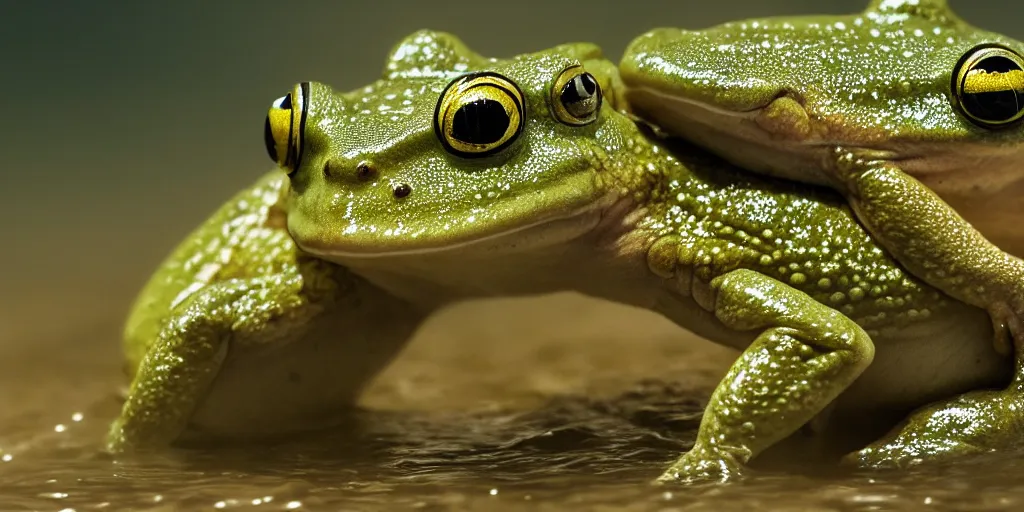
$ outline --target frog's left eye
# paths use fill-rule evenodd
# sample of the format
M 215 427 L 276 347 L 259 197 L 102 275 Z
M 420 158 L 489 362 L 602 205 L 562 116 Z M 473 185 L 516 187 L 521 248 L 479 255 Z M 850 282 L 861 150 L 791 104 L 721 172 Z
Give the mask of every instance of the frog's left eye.
M 435 110 L 434 121 L 435 132 L 446 150 L 455 155 L 463 157 L 481 157 L 493 154 L 512 144 L 522 132 L 525 118 L 525 105 L 522 91 L 513 81 L 499 74 L 491 72 L 480 72 L 462 76 L 450 82 L 441 95 Z
M 970 50 L 957 64 L 952 77 L 952 91 L 954 103 L 971 121 L 981 126 L 991 128 L 1004 126 L 1024 118 L 1024 57 L 1005 47 L 994 45 L 983 45 Z
M 284 169 L 290 174 L 298 168 L 302 157 L 302 143 L 309 102 L 309 82 L 302 82 L 296 86 L 292 92 L 274 101 L 267 114 L 264 133 L 266 148 L 271 159 Z
M 557 78 L 552 89 L 551 107 L 556 118 L 563 123 L 579 126 L 588 124 L 596 120 L 602 101 L 602 92 L 596 78 L 584 70 L 580 64 L 565 69 Z

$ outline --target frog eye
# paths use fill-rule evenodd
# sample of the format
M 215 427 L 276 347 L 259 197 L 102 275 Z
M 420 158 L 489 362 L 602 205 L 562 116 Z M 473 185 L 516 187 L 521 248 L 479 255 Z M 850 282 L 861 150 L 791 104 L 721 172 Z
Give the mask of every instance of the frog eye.
M 954 70 L 952 78 L 952 89 L 954 104 L 973 122 L 984 127 L 998 127 L 1012 123 L 1024 117 L 1024 57 L 1013 51 L 1001 46 L 983 45 L 971 50 L 961 58 Z
M 290 174 L 296 170 L 299 166 L 302 155 L 302 142 L 309 102 L 309 82 L 302 82 L 296 86 L 292 92 L 274 101 L 267 115 L 265 125 L 265 144 L 270 158 Z
M 555 81 L 552 90 L 551 106 L 556 119 L 566 124 L 580 126 L 588 124 L 596 120 L 602 101 L 602 92 L 596 78 L 584 70 L 581 65 L 575 65 L 562 72 Z
M 499 74 L 491 72 L 480 72 L 462 76 L 449 83 L 442 93 L 435 110 L 434 121 L 435 132 L 446 150 L 455 155 L 463 157 L 481 157 L 496 153 L 514 142 L 523 130 L 525 115 L 525 105 L 522 92 L 514 82 Z

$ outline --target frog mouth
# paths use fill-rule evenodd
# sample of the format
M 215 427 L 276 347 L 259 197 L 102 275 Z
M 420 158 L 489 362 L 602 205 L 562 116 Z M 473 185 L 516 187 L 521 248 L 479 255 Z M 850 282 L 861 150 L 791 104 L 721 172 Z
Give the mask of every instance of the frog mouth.
M 587 233 L 598 224 L 617 197 L 603 191 L 592 197 L 578 195 L 584 183 L 593 183 L 587 176 L 584 182 L 569 180 L 543 193 L 513 197 L 503 203 L 490 204 L 488 213 L 475 216 L 469 214 L 435 217 L 428 214 L 418 215 L 404 224 L 401 231 L 388 233 L 386 228 L 355 230 L 322 229 L 319 224 L 300 219 L 288 226 L 298 246 L 305 252 L 343 264 L 349 261 L 453 254 L 464 255 L 474 254 L 493 255 L 558 245 Z
M 770 95 L 766 94 L 724 107 L 695 99 L 671 94 L 654 87 L 637 85 L 628 90 L 629 103 L 644 119 L 675 134 L 696 140 L 713 137 L 734 141 L 764 142 L 771 138 L 773 143 L 830 144 L 819 138 L 819 124 L 811 121 L 803 104 L 803 99 L 790 91 L 780 91 Z M 784 104 L 786 108 L 772 108 Z
M 810 120 L 799 96 L 786 91 L 764 96 L 727 109 L 697 100 L 673 95 L 652 87 L 638 85 L 629 91 L 629 104 L 644 119 L 672 134 L 689 140 L 717 154 L 726 160 L 745 169 L 786 179 L 833 187 L 837 185 L 830 171 L 834 148 L 840 147 L 863 158 L 893 163 L 941 194 L 965 194 L 965 180 L 973 192 L 993 192 L 1024 179 L 1024 144 L 1013 142 L 993 143 L 976 140 L 910 140 L 881 131 L 872 133 L 844 133 L 826 127 L 843 125 L 842 118 L 832 121 Z M 776 100 L 798 104 L 800 108 L 784 109 L 790 117 L 781 121 L 775 120 L 771 114 Z M 967 169 L 971 170 L 969 179 L 962 177 Z M 807 117 L 803 120 L 798 118 L 801 112 Z
M 765 98 L 728 109 L 696 100 L 670 94 L 653 87 L 638 85 L 629 90 L 628 103 L 642 118 L 674 136 L 682 137 L 717 154 L 729 162 L 749 170 L 775 176 L 822 185 L 832 185 L 831 179 L 821 170 L 821 159 L 809 157 L 799 146 L 807 147 L 808 135 L 798 141 L 790 137 L 777 140 L 757 122 L 773 99 Z
M 453 237 L 444 244 L 404 247 L 396 247 L 392 249 L 382 249 L 360 244 L 347 247 L 319 247 L 305 243 L 299 246 L 307 252 L 330 260 L 361 260 L 433 255 L 442 255 L 450 253 L 464 254 L 468 251 L 497 252 L 504 250 L 521 250 L 550 245 L 573 238 L 597 225 L 600 220 L 599 210 L 593 206 L 562 216 L 548 218 L 530 223 L 473 236 Z

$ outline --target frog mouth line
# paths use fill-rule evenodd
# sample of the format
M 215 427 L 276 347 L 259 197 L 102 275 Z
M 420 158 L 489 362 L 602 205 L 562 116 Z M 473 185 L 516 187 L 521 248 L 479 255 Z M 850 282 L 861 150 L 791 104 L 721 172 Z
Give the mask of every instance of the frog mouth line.
M 311 254 L 328 259 L 365 260 L 441 254 L 473 248 L 492 242 L 498 242 L 511 238 L 518 240 L 516 247 L 527 245 L 532 241 L 543 243 L 542 239 L 547 234 L 547 239 L 561 241 L 577 237 L 589 231 L 601 221 L 603 201 L 597 201 L 592 204 L 573 210 L 566 214 L 553 216 L 530 223 L 461 240 L 455 239 L 449 244 L 413 248 L 376 251 L 349 251 L 332 248 L 321 248 L 300 244 L 301 249 Z M 565 236 L 551 236 L 553 231 Z
M 736 157 L 737 143 L 748 143 L 761 149 L 761 153 L 787 154 L 796 158 L 790 166 L 794 167 L 807 164 L 820 165 L 818 161 L 838 146 L 865 158 L 895 163 L 905 171 L 916 176 L 933 175 L 951 175 L 965 168 L 976 167 L 978 162 L 988 161 L 987 173 L 1018 176 L 1024 173 L 1024 167 L 1019 164 L 1024 145 L 1005 145 L 963 141 L 953 144 L 943 140 L 923 140 L 911 142 L 880 133 L 869 143 L 844 142 L 842 136 L 829 136 L 814 126 L 822 126 L 820 121 L 812 124 L 811 132 L 804 137 L 779 136 L 759 125 L 757 118 L 780 96 L 792 96 L 784 92 L 767 99 L 749 103 L 734 110 L 727 109 L 701 101 L 670 95 L 654 87 L 636 86 L 631 91 L 631 102 L 643 117 L 667 128 L 670 133 L 695 141 L 722 153 L 728 159 Z M 757 160 L 739 161 L 742 166 L 757 166 Z M 814 161 L 804 161 L 804 157 L 811 157 Z
M 681 133 L 685 133 L 688 126 L 698 125 L 708 127 L 717 132 L 728 132 L 731 138 L 738 138 L 760 144 L 825 147 L 846 146 L 849 150 L 864 154 L 870 158 L 884 160 L 897 160 L 922 156 L 880 145 L 876 146 L 844 144 L 837 140 L 821 138 L 820 133 L 815 133 L 812 126 L 812 133 L 802 138 L 794 136 L 781 136 L 759 125 L 757 119 L 772 103 L 781 98 L 790 98 L 802 105 L 802 99 L 788 91 L 782 91 L 775 94 L 768 99 L 749 102 L 734 109 L 728 109 L 697 100 L 672 95 L 651 87 L 635 86 L 631 92 L 635 95 L 649 95 L 656 99 L 652 104 L 673 107 L 680 110 L 667 109 L 667 113 L 656 108 L 650 109 L 643 109 L 644 115 L 664 121 L 666 125 L 675 127 Z M 722 120 L 740 121 L 743 123 L 724 127 L 715 121 Z M 682 113 L 681 108 L 692 113 L 690 115 Z M 649 102 L 636 102 L 641 105 Z M 821 125 L 820 121 L 812 125 Z

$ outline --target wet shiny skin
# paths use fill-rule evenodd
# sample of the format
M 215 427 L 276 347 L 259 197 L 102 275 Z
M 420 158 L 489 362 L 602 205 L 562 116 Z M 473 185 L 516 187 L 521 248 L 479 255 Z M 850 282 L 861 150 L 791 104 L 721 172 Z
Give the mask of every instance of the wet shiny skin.
M 965 55 L 975 55 L 981 45 L 998 44 L 1016 54 L 1018 69 L 996 77 L 1010 99 L 1000 113 L 1013 120 L 1024 106 L 1024 43 L 971 26 L 957 17 L 944 0 L 886 0 L 874 2 L 861 14 L 838 16 L 780 17 L 732 22 L 698 31 L 658 29 L 637 38 L 627 50 L 621 66 L 632 107 L 667 131 L 687 137 L 751 170 L 802 181 L 829 185 L 843 192 L 875 237 L 907 268 L 932 285 L 961 300 L 989 310 L 997 326 L 996 347 L 1009 354 L 1009 335 L 1024 345 L 1024 262 L 993 245 L 927 187 L 950 199 L 990 194 L 1024 179 L 1024 124 L 1018 121 L 997 126 L 980 126 L 958 106 L 963 95 L 950 85 Z M 976 207 L 1001 208 L 989 201 Z
M 308 109 L 301 138 L 279 125 L 271 133 L 280 148 L 301 139 L 301 157 L 287 172 L 273 171 L 229 202 L 180 246 L 144 289 L 127 327 L 126 346 L 134 376 L 131 391 L 108 440 L 112 452 L 159 448 L 187 437 L 213 434 L 237 437 L 329 424 L 404 343 L 425 316 L 457 299 L 574 291 L 652 310 L 701 335 L 745 351 L 712 396 L 693 447 L 663 477 L 691 482 L 741 476 L 748 460 L 793 433 L 835 401 L 835 414 L 872 414 L 878 408 L 903 411 L 980 387 L 1006 385 L 1012 365 L 990 348 L 991 326 L 984 311 L 950 299 L 903 270 L 857 223 L 839 196 L 824 190 L 750 176 L 692 147 L 659 143 L 615 108 L 622 106 L 616 69 L 590 44 L 567 45 L 506 60 L 488 60 L 472 52 L 453 36 L 423 30 L 398 43 L 382 80 L 347 94 L 314 83 L 292 108 Z M 451 80 L 473 69 L 496 72 L 517 84 L 524 94 L 523 131 L 509 147 L 479 160 L 447 153 L 434 128 L 435 105 Z M 564 72 L 580 64 L 601 83 L 605 101 L 592 123 L 566 124 L 549 103 L 563 97 L 551 89 Z M 1000 433 L 1018 417 L 1006 414 L 975 424 L 990 444 L 949 432 L 957 455 L 1011 443 Z M 875 458 L 870 451 L 859 454 L 864 465 L 906 462 L 905 452 Z M 990 403 L 970 396 L 957 399 L 971 407 Z M 1007 404 L 1018 395 L 1002 391 L 995 396 Z M 901 445 L 909 452 L 918 449 L 920 437 Z

